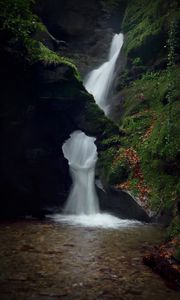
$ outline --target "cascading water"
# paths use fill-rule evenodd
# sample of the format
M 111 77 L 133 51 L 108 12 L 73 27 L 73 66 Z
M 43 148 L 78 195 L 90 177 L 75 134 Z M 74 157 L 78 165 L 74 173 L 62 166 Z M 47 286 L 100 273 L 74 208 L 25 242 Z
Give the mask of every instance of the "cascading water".
M 64 208 L 64 214 L 57 214 L 48 216 L 58 222 L 67 223 L 73 225 L 77 225 L 91 227 L 116 228 L 122 227 L 130 227 L 141 223 L 133 220 L 123 220 L 106 213 L 99 213 L 99 203 L 95 187 L 95 166 L 97 159 L 97 149 L 95 143 L 95 138 L 89 137 L 81 131 L 76 131 L 71 134 L 69 139 L 65 142 L 62 148 L 65 157 L 68 161 L 71 175 L 73 183 L 68 197 L 67 202 Z
M 98 198 L 96 194 L 94 179 L 95 177 L 95 166 L 97 159 L 97 149 L 95 143 L 95 138 L 86 136 L 82 131 L 76 131 L 71 134 L 69 139 L 65 142 L 62 148 L 65 158 L 67 158 L 69 163 L 70 171 L 72 177 L 73 183 L 66 205 L 64 209 L 64 213 L 79 215 L 82 214 L 90 215 L 95 214 L 99 212 Z
M 99 212 L 99 205 L 95 187 L 95 166 L 97 159 L 97 149 L 95 143 L 95 138 L 86 136 L 82 131 L 76 131 L 71 134 L 69 139 L 64 144 L 62 148 L 65 157 L 68 161 L 71 175 L 73 183 L 71 189 L 67 202 L 64 208 L 64 214 L 56 214 L 51 217 L 57 221 L 74 225 L 79 225 L 91 227 L 95 227 L 114 228 L 134 226 L 136 224 L 140 224 L 140 222 L 132 220 L 126 220 L 120 219 L 109 214 Z M 108 98 L 109 92 L 113 81 L 115 65 L 123 43 L 123 34 L 115 34 L 112 41 L 109 56 L 109 60 L 97 69 L 91 72 L 86 79 L 84 84 L 87 90 L 92 93 L 98 105 L 103 109 L 105 113 L 108 113 L 108 106 L 109 108 Z
M 88 74 L 84 81 L 84 85 L 88 92 L 92 94 L 93 95 L 95 100 L 98 105 L 105 113 L 106 114 L 108 114 L 109 106 L 110 104 L 108 100 L 109 93 L 112 86 L 112 84 L 114 77 L 114 73 L 116 62 L 122 47 L 123 43 L 123 34 L 121 33 L 119 34 L 115 34 L 112 40 L 111 46 L 110 49 L 108 61 L 101 65 L 99 68 L 92 71 Z

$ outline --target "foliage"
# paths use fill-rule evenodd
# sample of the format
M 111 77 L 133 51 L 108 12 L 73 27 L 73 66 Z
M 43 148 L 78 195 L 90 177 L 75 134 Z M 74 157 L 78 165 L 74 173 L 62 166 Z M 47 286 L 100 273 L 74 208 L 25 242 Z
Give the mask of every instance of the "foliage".
M 112 185 L 116 185 L 122 182 L 127 179 L 131 171 L 129 166 L 127 162 L 122 160 L 120 161 L 119 161 L 114 165 L 112 165 L 109 171 L 108 176 L 108 182 Z
M 101 141 L 101 145 L 103 146 L 107 146 L 109 147 L 113 145 L 119 145 L 121 143 L 121 139 L 119 135 L 114 135 L 106 139 L 104 139 Z
M 142 61 L 140 57 L 137 57 L 133 59 L 132 64 L 134 66 L 138 66 L 142 64 Z
M 177 0 L 172 0 L 170 6 L 168 1 L 159 0 L 155 1 L 152 0 L 148 1 L 137 0 L 137 1 L 130 0 L 127 7 L 122 26 L 123 30 L 126 34 L 126 41 L 125 39 L 124 49 L 129 58 L 135 59 L 139 55 L 144 63 L 151 62 L 154 58 L 157 59 L 157 56 L 163 57 L 162 56 L 166 49 L 162 47 L 163 42 L 165 46 L 166 36 L 166 27 L 173 14 L 173 16 L 178 13 L 176 12 Z
M 124 112 L 119 124 L 125 135 L 120 137 L 120 145 L 125 149 L 127 158 L 131 167 L 132 171 L 128 178 L 124 178 L 124 182 L 121 182 L 121 176 L 119 176 L 119 182 L 118 186 L 124 189 L 130 190 L 135 195 L 142 199 L 149 199 L 152 207 L 157 209 L 168 210 L 175 205 L 175 200 L 178 196 L 178 165 L 179 147 L 180 141 L 179 136 L 179 104 L 178 100 L 180 91 L 178 83 L 179 71 L 179 67 L 173 66 L 169 70 L 165 70 L 160 72 L 148 72 L 143 75 L 141 79 L 136 80 L 130 85 L 126 87 L 121 91 L 122 95 L 126 100 L 124 103 Z M 167 98 L 169 87 L 168 83 L 170 78 L 166 75 L 170 70 L 170 77 L 174 84 L 174 93 L 171 93 L 172 97 L 171 104 L 168 103 Z M 133 166 L 131 161 L 133 158 L 133 152 L 134 150 L 139 158 L 139 163 Z M 169 128 L 169 105 L 171 105 L 171 126 Z M 127 149 L 132 149 L 131 151 Z
M 37 16 L 34 15 L 32 11 L 32 7 L 35 2 L 34 0 L 0 0 L 0 8 L 1 6 L 0 15 L 0 26 L 1 30 L 6 30 L 12 34 L 12 36 L 18 39 L 26 40 L 32 32 L 33 33 L 36 29 L 36 27 L 38 20 Z
M 32 62 L 41 61 L 45 64 L 47 65 L 50 64 L 57 64 L 62 63 L 70 66 L 76 70 L 77 73 L 77 69 L 75 66 L 72 62 L 72 61 L 67 58 L 58 55 L 58 54 L 51 50 L 46 47 L 43 43 L 32 39 L 28 39 L 26 42 L 27 50 L 28 50 L 28 54 Z
M 179 247 L 177 247 L 176 251 L 174 256 L 176 260 L 180 261 L 180 244 Z
M 113 9 L 117 7 L 121 1 L 119 0 L 102 0 L 101 3 L 103 7 L 107 7 L 108 8 Z
M 48 30 L 45 26 L 33 12 L 33 7 L 35 3 L 35 0 L 0 0 L 0 5 L 1 9 L 0 14 L 0 30 L 6 32 L 8 37 L 16 42 L 20 42 L 26 50 L 25 55 L 25 59 L 29 59 L 31 62 L 35 62 L 40 61 L 47 65 L 52 63 L 55 64 L 61 63 L 62 64 L 66 64 L 73 68 L 76 71 L 75 74 L 78 79 L 80 79 L 80 75 L 79 75 L 75 66 L 71 60 L 61 56 L 49 49 L 41 42 L 33 38 L 33 35 L 37 32 L 45 32 Z
M 168 238 L 172 238 L 178 235 L 180 235 L 180 217 L 178 216 L 176 216 L 173 220 L 169 227 L 168 226 L 167 234 Z
M 121 162 L 121 161 L 125 160 L 127 163 L 131 171 L 128 175 L 130 176 L 126 178 L 125 177 L 123 183 L 120 184 L 120 180 L 117 186 L 121 188 L 121 189 L 130 190 L 134 195 L 139 197 L 139 198 L 142 202 L 146 202 L 147 198 L 149 194 L 149 190 L 145 182 L 141 167 L 140 157 L 139 157 L 137 152 L 132 148 L 127 148 L 129 149 L 123 149 L 121 156 L 119 156 L 117 160 Z M 126 182 L 125 180 L 127 179 L 128 179 Z
M 109 184 L 109 174 L 111 171 L 111 169 L 112 163 L 116 154 L 117 149 L 113 147 L 109 147 L 103 151 L 100 152 L 98 163 L 98 167 L 101 171 L 101 175 L 103 183 L 107 184 L 108 182 Z M 112 182 L 111 183 L 112 185 Z
M 124 155 L 124 149 L 120 148 L 117 152 L 113 159 L 113 161 L 110 168 L 108 176 L 109 176 L 109 180 L 110 184 L 118 184 L 125 181 L 130 175 L 131 171 L 130 165 L 129 163 Z
M 155 1 L 138 0 L 138 1 L 129 0 L 123 22 L 123 30 L 126 34 L 124 49 L 128 63 L 124 72 L 120 75 L 118 87 L 121 91 L 120 95 L 122 110 L 118 124 L 120 129 L 123 134 L 116 137 L 108 138 L 102 142 L 102 156 L 100 156 L 100 162 L 107 165 L 104 168 L 104 176 L 107 182 L 129 191 L 134 195 L 139 197 L 147 205 L 158 211 L 172 211 L 177 204 L 179 190 L 178 167 L 180 137 L 179 130 L 180 126 L 179 115 L 179 104 L 178 99 L 180 95 L 179 84 L 179 69 L 176 65 L 177 57 L 177 24 L 176 20 L 178 19 L 177 1 L 174 0 L 170 2 L 161 0 Z M 148 71 L 148 65 L 151 66 Z
M 119 133 L 118 127 L 110 120 L 106 117 L 103 111 L 99 109 L 99 107 L 95 104 L 94 99 L 89 96 L 89 100 L 85 105 L 86 114 L 85 112 L 86 118 L 86 123 L 89 128 L 88 131 L 92 133 L 91 134 L 98 136 L 97 137 L 101 136 L 101 140 L 105 140 L 108 137 L 112 135 L 115 135 Z M 103 145 L 99 145 L 100 149 L 102 146 Z M 92 126 L 93 123 L 93 128 Z

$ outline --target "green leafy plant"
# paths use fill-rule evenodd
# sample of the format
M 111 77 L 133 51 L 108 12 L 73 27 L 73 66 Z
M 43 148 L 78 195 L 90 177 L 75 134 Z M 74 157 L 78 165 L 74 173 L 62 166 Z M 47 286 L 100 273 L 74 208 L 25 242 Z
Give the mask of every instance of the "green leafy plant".
M 133 66 L 137 66 L 142 65 L 142 61 L 140 57 L 137 57 L 133 59 L 132 64 Z
M 7 30 L 10 34 L 11 32 L 12 36 L 18 39 L 22 39 L 23 41 L 29 38 L 30 34 L 36 30 L 36 26 L 38 21 L 37 15 L 33 14 L 32 10 L 33 4 L 36 2 L 33 0 L 0 0 L 0 8 L 1 6 L 0 15 L 0 26 L 1 30 Z

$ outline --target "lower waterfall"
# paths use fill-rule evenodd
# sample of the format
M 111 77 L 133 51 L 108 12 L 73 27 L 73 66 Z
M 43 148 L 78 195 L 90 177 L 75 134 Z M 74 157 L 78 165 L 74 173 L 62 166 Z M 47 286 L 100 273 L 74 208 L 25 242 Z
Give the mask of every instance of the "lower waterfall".
M 95 167 L 97 159 L 97 149 L 95 143 L 95 138 L 87 136 L 84 132 L 80 131 L 76 131 L 71 134 L 69 139 L 65 142 L 62 148 L 65 157 L 68 161 L 70 173 L 72 178 L 72 186 L 66 203 L 62 214 L 49 215 L 49 217 L 54 219 L 55 221 L 68 224 L 77 226 L 109 228 L 130 227 L 135 225 L 142 224 L 140 222 L 133 220 L 124 220 L 111 215 L 107 213 L 101 213 L 99 209 L 99 202 L 98 197 L 96 193 L 95 182 Z
M 71 134 L 69 139 L 65 142 L 62 148 L 65 157 L 68 161 L 71 175 L 73 182 L 69 196 L 66 204 L 64 209 L 64 213 L 73 214 L 87 214 L 85 215 L 95 214 L 99 212 L 99 208 L 98 199 L 95 188 L 95 166 L 97 159 L 97 149 L 95 143 L 95 138 L 86 136 L 82 131 L 76 131 Z

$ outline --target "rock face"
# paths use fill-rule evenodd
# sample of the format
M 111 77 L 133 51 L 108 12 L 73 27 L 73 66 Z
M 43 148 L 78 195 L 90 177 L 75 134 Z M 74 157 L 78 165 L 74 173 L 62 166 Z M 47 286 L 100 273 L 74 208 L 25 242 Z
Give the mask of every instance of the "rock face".
M 118 132 L 116 126 L 106 118 L 103 112 L 98 108 L 93 99 L 85 90 L 74 68 L 66 63 L 48 62 L 40 62 L 33 63 L 26 60 L 26 50 L 19 44 L 12 40 L 8 42 L 9 37 L 5 34 L 7 48 L 3 47 L 0 50 L 0 78 L 2 85 L 0 92 L 1 104 L 1 113 L 0 117 L 2 125 L 0 135 L 1 143 L 0 158 L 1 162 L 0 179 L 1 215 L 7 215 L 42 214 L 42 208 L 50 206 L 62 206 L 67 196 L 71 180 L 69 174 L 67 162 L 64 158 L 61 149 L 62 145 L 72 131 L 80 129 L 86 133 L 97 137 L 98 148 L 100 140 Z M 89 57 L 92 65 L 93 59 L 97 62 L 104 52 L 104 58 L 108 51 L 107 42 L 111 40 L 114 25 L 107 31 L 109 19 L 107 11 L 103 11 L 99 1 L 84 1 L 80 0 L 70 1 L 50 1 L 40 1 L 37 10 L 47 26 L 49 31 L 36 32 L 33 38 L 40 41 L 52 50 L 59 50 L 60 54 L 67 56 L 74 57 L 84 73 L 88 71 Z
M 102 111 L 98 108 L 93 99 L 84 88 L 75 67 L 65 61 L 37 60 L 35 64 L 25 59 L 26 53 L 22 53 L 21 45 L 13 46 L 13 39 L 4 52 L 0 48 L 0 78 L 2 85 L 0 92 L 1 102 L 1 111 L 0 120 L 3 125 L 0 135 L 1 143 L 0 196 L 2 200 L 1 215 L 21 215 L 28 214 L 41 215 L 44 208 L 63 205 L 68 193 L 71 182 L 67 162 L 64 158 L 61 149 L 64 142 L 74 130 L 81 130 L 88 134 L 96 137 L 98 150 L 102 152 L 103 144 L 102 140 L 107 144 L 109 148 L 114 139 L 116 140 L 119 134 L 119 130 L 111 121 L 107 119 Z M 34 39 L 49 47 L 44 50 L 49 56 L 48 48 L 58 51 L 62 55 L 69 56 L 74 59 L 83 75 L 106 58 L 113 32 L 119 32 L 125 6 L 122 1 L 117 1 L 122 5 L 121 9 L 112 10 L 101 4 L 110 1 L 85 1 L 79 0 L 71 1 L 45 0 L 39 2 L 37 9 L 38 13 L 46 24 L 49 29 L 39 32 L 35 32 Z M 107 201 L 102 203 L 102 208 L 130 218 L 134 216 L 142 220 L 146 220 L 146 216 L 141 215 L 140 209 L 128 203 L 132 209 L 133 213 L 128 212 L 127 205 L 124 211 L 122 205 L 127 198 L 125 194 L 108 190 Z M 97 175 L 102 175 L 99 167 Z M 113 149 L 117 151 L 119 144 Z M 107 165 L 106 159 L 102 164 Z M 124 58 L 122 64 L 126 63 Z M 119 202 L 119 198 L 124 200 Z
M 114 9 L 110 6 L 102 5 L 102 3 L 107 1 L 94 0 L 90 1 L 78 0 L 71 1 L 71 0 L 62 1 L 56 0 L 44 0 L 38 2 L 37 10 L 50 32 L 56 39 L 63 40 L 67 43 L 68 47 L 64 48 L 60 47 L 60 53 L 73 58 L 80 71 L 83 76 L 106 60 L 113 33 L 120 33 L 121 24 L 125 7 L 125 1 L 119 1 L 119 6 Z
M 119 217 L 127 219 L 135 219 L 144 222 L 150 222 L 151 219 L 144 209 L 128 194 L 126 192 L 110 187 L 112 188 L 109 188 L 105 191 L 98 189 L 98 194 L 100 203 L 100 207 L 102 211 L 109 212 Z
M 143 260 L 144 264 L 145 264 L 153 269 L 153 271 L 159 274 L 166 280 L 167 280 L 168 285 L 172 288 L 178 291 L 180 291 L 180 258 L 177 249 L 179 248 L 180 250 L 180 243 L 178 239 L 174 239 L 170 241 L 157 247 L 157 246 L 152 249 L 151 248 L 151 253 L 146 254 L 143 258 Z
M 15 59 L 14 54 L 6 53 L 4 57 L 5 64 L 1 63 L 1 71 L 0 78 L 2 83 L 1 96 L 1 123 L 3 124 L 0 135 L 1 143 L 1 153 L 0 157 L 1 161 L 0 179 L 1 215 L 42 214 L 42 207 L 62 205 L 66 199 L 71 181 L 69 174 L 67 162 L 62 153 L 62 145 L 72 131 L 80 129 L 91 135 L 95 135 L 99 139 L 108 134 L 108 130 L 117 130 L 115 126 L 105 117 L 103 112 L 98 108 L 93 99 L 85 90 L 80 80 L 76 71 L 73 67 L 63 63 L 55 64 L 53 63 L 46 65 L 41 62 L 31 65 L 24 61 Z M 96 125 L 101 123 L 100 127 Z M 95 119 L 96 123 L 92 124 Z

